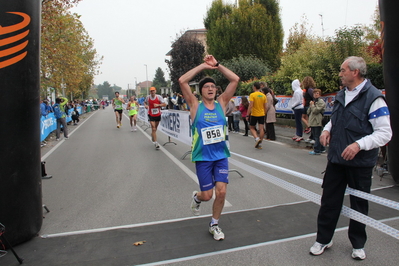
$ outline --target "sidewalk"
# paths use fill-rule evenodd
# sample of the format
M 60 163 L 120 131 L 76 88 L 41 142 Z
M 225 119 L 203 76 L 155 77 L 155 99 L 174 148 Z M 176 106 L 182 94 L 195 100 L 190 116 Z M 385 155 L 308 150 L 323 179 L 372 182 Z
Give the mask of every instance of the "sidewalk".
M 277 141 L 291 145 L 294 147 L 303 148 L 307 148 L 311 150 L 313 145 L 310 144 L 303 141 L 309 138 L 310 134 L 307 134 L 303 133 L 303 136 L 304 140 L 299 142 L 293 141 L 292 138 L 295 134 L 295 128 L 288 126 L 284 125 L 280 125 L 275 123 L 275 129 L 276 141 Z M 240 133 L 244 133 L 245 126 L 242 120 L 240 120 Z M 250 130 L 248 133 L 251 138 L 252 136 Z M 266 139 L 266 134 L 265 137 Z

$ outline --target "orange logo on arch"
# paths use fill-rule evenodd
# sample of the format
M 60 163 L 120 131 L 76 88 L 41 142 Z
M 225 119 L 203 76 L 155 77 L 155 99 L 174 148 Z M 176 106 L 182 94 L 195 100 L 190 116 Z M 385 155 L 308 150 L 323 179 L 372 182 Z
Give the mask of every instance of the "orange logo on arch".
M 31 20 L 30 16 L 24 13 L 20 12 L 6 12 L 8 13 L 17 15 L 23 18 L 22 22 L 12 25 L 4 27 L 0 26 L 0 69 L 14 64 L 20 61 L 25 58 L 28 52 L 24 51 L 23 53 L 18 53 L 25 49 L 28 44 L 28 39 L 19 44 L 19 42 L 27 37 L 30 31 L 27 29 L 21 32 L 18 32 L 26 28 L 29 24 Z M 9 34 L 11 33 L 16 33 L 9 37 L 3 38 L 3 35 Z M 10 48 L 1 49 L 5 46 L 11 46 Z M 2 59 L 12 56 L 12 57 L 4 60 Z

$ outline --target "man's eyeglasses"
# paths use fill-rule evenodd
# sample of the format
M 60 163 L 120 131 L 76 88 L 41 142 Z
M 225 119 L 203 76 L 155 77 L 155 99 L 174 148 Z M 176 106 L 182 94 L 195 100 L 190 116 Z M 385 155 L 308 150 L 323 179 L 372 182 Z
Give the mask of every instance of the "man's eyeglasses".
M 217 87 L 214 85 L 204 85 L 203 88 L 208 89 L 208 88 L 212 88 L 213 89 Z

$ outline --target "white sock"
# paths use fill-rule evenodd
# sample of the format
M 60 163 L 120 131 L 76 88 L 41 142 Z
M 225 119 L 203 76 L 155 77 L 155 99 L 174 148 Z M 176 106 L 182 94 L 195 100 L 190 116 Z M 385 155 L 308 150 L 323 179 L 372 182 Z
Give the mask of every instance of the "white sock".
M 201 203 L 201 202 L 197 197 L 197 193 L 194 197 L 194 199 L 197 203 Z
M 212 226 L 216 224 L 218 224 L 219 219 L 218 221 L 218 219 L 214 219 L 213 216 L 210 224 Z

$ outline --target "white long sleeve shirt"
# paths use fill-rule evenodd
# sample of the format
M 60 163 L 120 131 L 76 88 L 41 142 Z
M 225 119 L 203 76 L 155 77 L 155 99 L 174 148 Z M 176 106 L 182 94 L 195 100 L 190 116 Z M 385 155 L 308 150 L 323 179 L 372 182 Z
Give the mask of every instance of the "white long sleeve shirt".
M 361 150 L 369 150 L 383 146 L 389 142 L 392 136 L 392 129 L 391 129 L 389 112 L 385 101 L 381 98 L 377 98 L 370 107 L 369 112 L 369 120 L 374 130 L 372 134 L 366 136 L 356 141 L 358 143 Z M 366 79 L 350 92 L 346 87 L 345 90 L 345 106 L 353 100 L 359 93 L 366 83 L 367 81 Z M 333 125 L 330 120 L 326 125 L 323 130 L 330 132 Z

